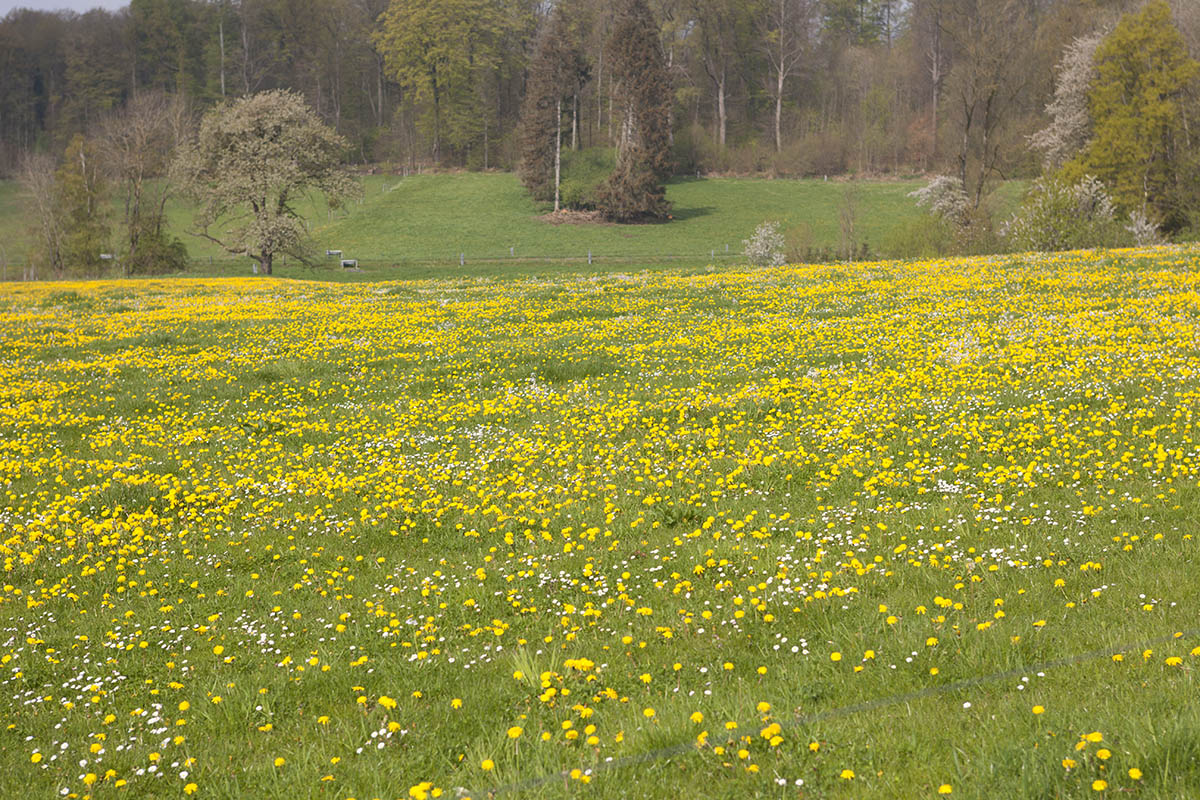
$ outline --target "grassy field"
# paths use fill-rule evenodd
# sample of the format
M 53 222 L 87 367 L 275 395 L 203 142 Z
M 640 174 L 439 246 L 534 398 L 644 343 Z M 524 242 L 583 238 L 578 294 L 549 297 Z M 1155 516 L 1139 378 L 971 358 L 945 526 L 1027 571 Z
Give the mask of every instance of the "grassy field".
M 0 547 L 5 573 L 0 598 L 0 795 L 35 797 L 531 797 L 1046 798 L 1195 796 L 1200 783 L 1200 514 L 1199 250 L 1173 249 L 844 266 L 353 284 L 227 279 L 6 285 L 0 292 Z
M 668 197 L 674 204 L 674 221 L 649 225 L 552 225 L 538 218 L 548 210 L 532 202 L 511 173 L 469 173 L 460 175 L 368 176 L 363 179 L 364 201 L 333 217 L 317 200 L 302 204 L 319 249 L 342 249 L 347 258 L 358 258 L 365 269 L 406 277 L 423 276 L 422 266 L 455 266 L 461 253 L 474 270 L 481 262 L 521 270 L 556 270 L 561 264 L 585 265 L 589 250 L 598 264 L 695 265 L 738 262 L 745 241 L 763 220 L 778 220 L 800 250 L 838 249 L 842 238 L 839 213 L 848 188 L 855 194 L 857 241 L 878 250 L 901 228 L 912 225 L 920 213 L 907 193 L 922 184 L 916 181 L 842 183 L 813 180 L 683 179 L 668 185 Z M 16 185 L 0 182 L 0 235 L 14 261 L 24 256 L 28 243 Z M 247 270 L 245 258 L 230 262 L 228 255 L 200 239 L 184 236 L 192 257 L 207 271 Z M 996 206 L 1005 212 L 1015 205 L 1025 183 L 1009 182 L 997 192 Z M 175 202 L 168 210 L 173 229 L 181 234 L 190 222 L 190 208 Z

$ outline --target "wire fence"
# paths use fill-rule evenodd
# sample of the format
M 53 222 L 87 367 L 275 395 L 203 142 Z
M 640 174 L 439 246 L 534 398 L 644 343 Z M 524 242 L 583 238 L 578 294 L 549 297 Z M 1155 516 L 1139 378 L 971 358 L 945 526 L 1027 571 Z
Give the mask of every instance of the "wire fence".
M 559 265 L 581 266 L 694 265 L 747 263 L 744 254 L 739 251 L 711 248 L 708 252 L 685 253 L 610 253 L 587 250 L 555 255 L 537 254 L 527 255 L 514 252 L 474 253 L 463 251 L 455 253 L 391 254 L 373 254 L 363 257 L 356 257 L 349 253 L 335 257 L 319 256 L 308 264 L 282 255 L 276 259 L 275 266 L 294 267 L 298 264 L 304 267 L 323 270 L 354 269 L 386 270 L 390 268 L 439 267 L 449 268 L 546 266 Z M 67 276 L 60 276 L 48 271 L 35 269 L 27 260 L 0 262 L 0 282 L 47 280 L 57 280 Z M 247 272 L 255 271 L 256 260 L 244 256 L 194 257 L 191 262 L 192 268 L 199 271 L 207 269 L 238 269 L 244 265 Z M 119 262 L 106 270 L 103 276 L 88 275 L 79 277 L 124 277 Z
M 1200 629 L 1192 629 L 1144 641 L 1127 643 L 1042 662 L 1028 664 L 998 672 L 875 699 L 855 704 L 797 716 L 788 720 L 774 720 L 782 730 L 794 730 L 822 722 L 850 717 L 867 712 L 935 696 L 957 692 L 977 686 L 1081 663 L 1128 652 L 1143 651 L 1168 642 L 1200 637 Z M 592 776 L 605 772 L 661 761 L 699 751 L 693 739 L 673 745 L 620 758 L 610 758 L 582 770 L 584 774 Z M 571 771 L 565 770 L 474 792 L 466 791 L 465 796 L 488 797 L 529 791 L 551 783 L 569 780 Z

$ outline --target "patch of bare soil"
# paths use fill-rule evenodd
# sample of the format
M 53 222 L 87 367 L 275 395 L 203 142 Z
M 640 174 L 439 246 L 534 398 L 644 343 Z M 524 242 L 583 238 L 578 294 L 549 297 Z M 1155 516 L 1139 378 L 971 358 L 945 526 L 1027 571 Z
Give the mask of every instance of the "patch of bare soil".
M 553 212 L 539 216 L 538 219 L 549 224 L 556 225 L 568 224 L 573 225 L 583 225 L 587 224 L 598 225 L 607 225 L 612 224 L 605 220 L 600 211 L 581 211 L 564 209 L 557 212 Z

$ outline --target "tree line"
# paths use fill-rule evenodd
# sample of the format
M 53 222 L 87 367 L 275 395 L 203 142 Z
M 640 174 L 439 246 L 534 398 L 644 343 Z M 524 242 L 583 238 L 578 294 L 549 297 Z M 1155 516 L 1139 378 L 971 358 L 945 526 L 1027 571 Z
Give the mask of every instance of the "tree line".
M 1200 65 L 1196 59 L 1200 3 L 1157 0 L 624 0 L 612 5 L 580 0 L 535 5 L 511 0 L 322 0 L 293 7 L 289 0 L 135 0 L 120 12 L 57 13 L 17 10 L 0 21 L 0 162 L 23 183 L 36 221 L 40 261 L 53 272 L 101 273 L 104 259 L 120 258 L 123 271 L 161 271 L 186 263 L 185 246 L 166 231 L 164 209 L 169 192 L 179 188 L 202 205 L 192 233 L 216 241 L 208 231 L 235 212 L 256 220 L 242 239 L 221 243 L 270 269 L 272 252 L 303 254 L 304 236 L 290 202 L 308 180 L 335 199 L 349 191 L 343 173 L 312 170 L 288 192 L 276 194 L 278 176 L 299 168 L 284 120 L 292 120 L 322 164 L 389 161 L 418 166 L 516 169 L 534 197 L 559 207 L 594 208 L 612 221 L 668 217 L 663 182 L 674 171 L 804 174 L 940 172 L 916 197 L 957 251 L 1119 244 L 1196 231 L 1200 218 Z M 258 109 L 254 130 L 268 138 L 250 149 L 233 149 L 206 168 L 181 166 L 207 133 L 219 152 L 243 132 L 244 120 L 220 134 L 217 120 L 235 108 Z M 997 230 L 984 201 L 998 178 L 1041 175 L 1020 213 Z M 115 233 L 105 201 L 114 194 L 122 211 Z M 279 155 L 280 173 L 264 172 L 264 152 Z M 245 181 L 222 184 L 232 166 Z
M 570 84 L 567 150 L 615 146 L 622 135 L 610 34 L 618 22 L 616 5 L 592 0 L 132 0 L 125 10 L 75 13 L 17 9 L 0 20 L 0 171 L 11 174 L 21 154 L 37 149 L 61 155 L 75 134 L 88 132 L 144 90 L 186 97 L 196 109 L 269 89 L 295 90 L 347 143 L 346 160 L 363 163 L 390 162 L 414 169 L 427 166 L 514 169 L 521 159 L 519 124 L 538 38 L 556 9 L 578 58 Z M 1041 165 L 1027 138 L 1046 125 L 1044 108 L 1053 96 L 1054 68 L 1073 41 L 1111 27 L 1140 0 L 650 0 L 649 5 L 668 78 L 671 157 L 675 171 L 811 175 L 954 170 L 969 184 L 979 184 L 978 175 L 1035 175 Z M 1173 0 L 1174 19 L 1192 55 L 1200 53 L 1200 7 L 1190 0 Z

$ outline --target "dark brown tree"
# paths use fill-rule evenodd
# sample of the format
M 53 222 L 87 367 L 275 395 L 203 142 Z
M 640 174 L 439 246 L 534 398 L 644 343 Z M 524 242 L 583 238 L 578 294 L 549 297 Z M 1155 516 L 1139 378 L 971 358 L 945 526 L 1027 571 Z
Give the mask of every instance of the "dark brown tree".
M 644 0 L 626 0 L 618 8 L 606 47 L 611 56 L 610 72 L 613 85 L 613 108 L 617 153 L 614 171 L 598 191 L 597 206 L 608 220 L 624 222 L 666 217 L 669 207 L 662 182 L 670 167 L 670 123 L 671 91 L 656 24 Z

